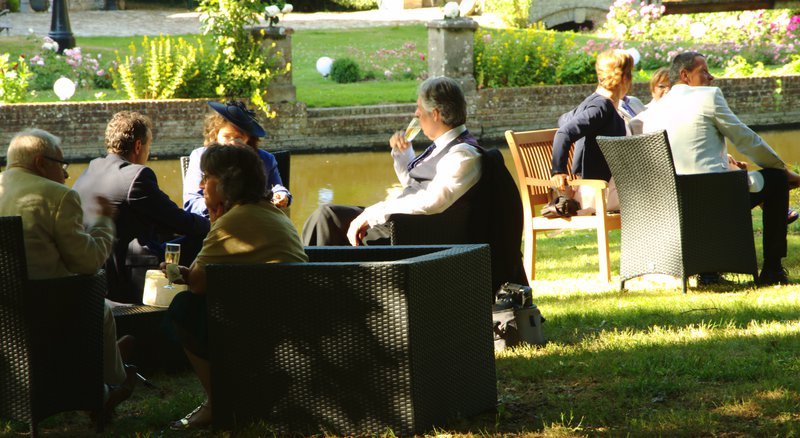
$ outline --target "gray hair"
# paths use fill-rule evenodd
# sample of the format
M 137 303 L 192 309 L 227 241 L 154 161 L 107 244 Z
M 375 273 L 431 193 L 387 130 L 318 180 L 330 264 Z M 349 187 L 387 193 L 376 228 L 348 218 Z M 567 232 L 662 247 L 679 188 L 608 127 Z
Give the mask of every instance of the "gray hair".
M 29 168 L 33 166 L 35 158 L 40 155 L 55 157 L 60 149 L 61 139 L 53 134 L 41 129 L 32 128 L 21 131 L 12 138 L 7 153 L 7 163 L 8 167 L 22 167 Z
M 669 78 L 672 85 L 674 85 L 680 82 L 680 72 L 684 70 L 691 70 L 694 66 L 695 62 L 695 58 L 700 57 L 705 58 L 705 56 L 698 52 L 691 51 L 678 54 L 673 59 L 669 74 Z
M 418 93 L 423 109 L 428 112 L 438 109 L 441 115 L 443 123 L 452 128 L 466 123 L 466 101 L 462 90 L 457 81 L 447 77 L 442 76 L 427 79 L 419 86 Z
M 262 161 L 254 150 L 250 146 L 223 145 L 213 143 L 208 145 L 201 157 L 200 168 L 205 174 L 216 176 L 219 180 L 218 193 L 225 201 L 228 208 L 235 204 L 257 203 L 262 199 L 271 199 L 272 193 L 265 193 L 266 179 L 265 169 Z

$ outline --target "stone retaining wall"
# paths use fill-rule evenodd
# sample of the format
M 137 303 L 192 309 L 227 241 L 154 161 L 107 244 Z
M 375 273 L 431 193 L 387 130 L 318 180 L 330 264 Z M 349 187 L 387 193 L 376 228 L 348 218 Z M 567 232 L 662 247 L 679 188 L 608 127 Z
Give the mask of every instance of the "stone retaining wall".
M 202 120 L 208 109 L 205 100 L 160 100 L 68 103 L 17 104 L 0 106 L 0 159 L 4 158 L 7 146 L 13 134 L 27 127 L 38 127 L 63 137 L 66 158 L 77 162 L 104 154 L 103 137 L 106 124 L 112 114 L 121 110 L 141 111 L 152 118 L 155 126 L 155 139 L 151 154 L 164 158 L 187 154 L 202 143 Z M 262 121 L 269 134 L 264 143 L 270 150 L 289 149 L 295 151 L 324 151 L 384 148 L 392 131 L 404 128 L 415 108 L 415 104 L 393 104 L 372 106 L 310 109 L 300 102 L 273 105 L 278 114 L 276 119 Z M 523 130 L 554 127 L 559 115 L 573 108 L 595 89 L 592 85 L 546 86 L 480 90 L 469 98 L 469 129 L 486 144 L 504 143 L 503 132 L 507 129 Z M 800 75 L 777 78 L 720 79 L 714 83 L 722 88 L 732 109 L 747 124 L 761 128 L 795 126 L 800 125 Z M 635 84 L 632 94 L 640 97 L 647 104 L 649 93 L 647 84 Z

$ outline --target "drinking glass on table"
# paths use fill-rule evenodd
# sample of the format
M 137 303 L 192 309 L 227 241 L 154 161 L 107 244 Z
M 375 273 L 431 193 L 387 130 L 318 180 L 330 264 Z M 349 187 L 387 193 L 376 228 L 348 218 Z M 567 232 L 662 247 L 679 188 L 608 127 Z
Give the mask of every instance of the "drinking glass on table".
M 406 129 L 405 128 L 404 139 L 408 142 L 412 142 L 414 138 L 418 135 L 421 130 L 421 126 L 418 118 L 414 116 L 411 120 Z
M 165 288 L 172 289 L 175 287 L 172 285 L 173 281 L 174 272 L 179 265 L 181 246 L 180 248 L 180 244 L 172 243 L 167 243 L 165 250 L 165 258 L 167 275 L 168 281 L 168 285 L 164 286 Z M 175 266 L 172 268 L 169 266 L 171 265 Z M 171 276 L 170 270 L 173 272 Z M 181 271 L 177 270 L 178 274 Z

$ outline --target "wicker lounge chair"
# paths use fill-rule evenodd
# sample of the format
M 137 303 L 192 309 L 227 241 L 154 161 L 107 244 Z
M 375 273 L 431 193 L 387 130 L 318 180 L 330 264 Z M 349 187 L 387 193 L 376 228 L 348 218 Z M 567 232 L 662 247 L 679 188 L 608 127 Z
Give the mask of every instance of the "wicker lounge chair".
M 279 434 L 324 432 L 341 435 L 380 434 L 390 429 L 399 436 L 420 432 L 458 416 L 469 416 L 496 407 L 496 384 L 489 301 L 489 251 L 486 245 L 445 246 L 308 247 L 310 263 L 208 266 L 208 312 L 215 428 L 237 428 L 262 419 Z
M 609 230 L 620 229 L 620 214 L 606 213 L 606 202 L 604 190 L 608 186 L 604 180 L 573 179 L 570 173 L 570 186 L 589 186 L 595 189 L 595 210 L 604 214 L 551 219 L 537 215 L 537 210 L 550 201 L 552 186 L 550 181 L 552 164 L 552 146 L 557 128 L 544 130 L 516 132 L 509 130 L 505 134 L 515 165 L 518 177 L 519 191 L 522 197 L 524 224 L 524 266 L 531 280 L 535 279 L 536 237 L 537 233 L 565 229 L 597 229 L 599 278 L 607 282 L 611 282 L 611 275 L 608 236 Z
M 745 171 L 684 175 L 676 175 L 666 131 L 654 133 L 627 137 L 598 137 L 598 142 L 614 176 L 619 194 L 622 217 L 620 271 L 621 289 L 627 279 L 650 273 L 668 274 L 682 279 L 685 294 L 689 276 L 705 272 L 730 272 L 757 275 L 757 266 L 746 175 Z
M 0 346 L 0 417 L 30 423 L 32 437 L 37 435 L 38 425 L 43 419 L 60 412 L 78 410 L 101 412 L 103 405 L 103 371 L 102 336 L 103 302 L 106 286 L 103 272 L 93 276 L 78 276 L 49 280 L 27 280 L 27 274 L 21 217 L 0 217 Z M 104 421 L 97 421 L 97 432 L 102 431 Z

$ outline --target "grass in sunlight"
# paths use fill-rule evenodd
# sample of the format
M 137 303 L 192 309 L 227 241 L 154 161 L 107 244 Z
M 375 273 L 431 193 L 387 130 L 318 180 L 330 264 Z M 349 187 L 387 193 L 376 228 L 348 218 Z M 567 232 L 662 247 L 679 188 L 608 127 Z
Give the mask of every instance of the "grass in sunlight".
M 724 290 L 692 288 L 683 296 L 678 280 L 652 279 L 628 282 L 628 290 L 619 293 L 617 285 L 598 282 L 595 237 L 592 232 L 567 232 L 538 239 L 538 279 L 534 283 L 534 300 L 547 320 L 544 327 L 549 343 L 542 347 L 523 346 L 496 354 L 498 409 L 472 418 L 460 418 L 427 432 L 427 436 L 520 436 L 547 437 L 612 436 L 799 436 L 800 428 L 800 284 L 778 287 L 757 288 L 744 276 L 741 286 Z M 222 432 L 165 432 L 166 424 L 194 408 L 202 399 L 202 390 L 189 371 L 177 374 L 148 376 L 161 388 L 156 391 L 139 388 L 131 401 L 120 406 L 118 418 L 106 429 L 111 436 L 135 437 L 231 436 Z M 92 436 L 86 416 L 78 412 L 51 417 L 42 427 L 48 436 Z M 800 281 L 800 261 L 796 249 L 800 244 L 800 224 L 793 224 L 789 234 L 789 257 L 784 261 L 791 278 Z M 0 436 L 15 436 L 26 431 L 23 424 L 0 421 Z M 234 435 L 256 437 L 273 435 L 267 424 L 257 424 Z M 619 231 L 611 235 L 612 272 L 619 272 Z M 760 231 L 756 231 L 757 251 L 760 255 Z M 760 214 L 753 214 L 758 229 Z

